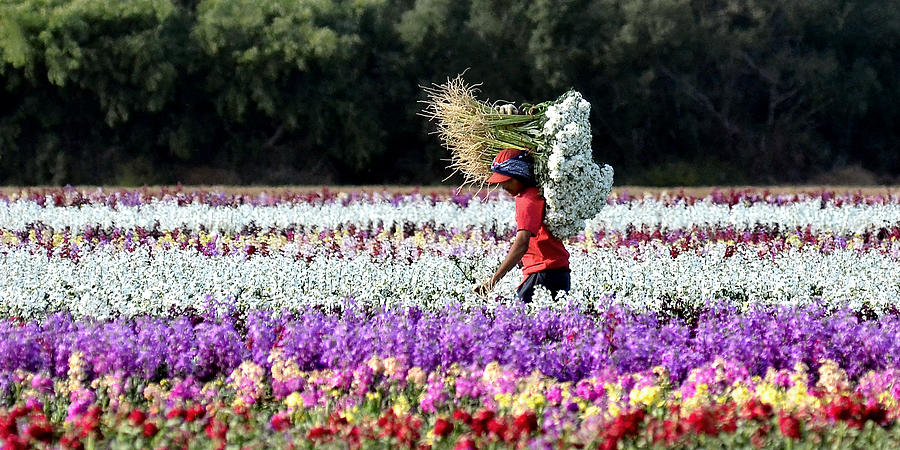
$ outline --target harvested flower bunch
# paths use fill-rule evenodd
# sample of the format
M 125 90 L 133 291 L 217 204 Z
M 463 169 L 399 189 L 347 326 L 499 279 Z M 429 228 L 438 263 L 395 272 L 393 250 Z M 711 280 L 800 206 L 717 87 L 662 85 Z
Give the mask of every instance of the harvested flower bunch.
M 595 217 L 605 205 L 612 186 L 614 173 L 609 165 L 600 166 L 593 161 L 589 118 L 590 104 L 577 92 L 571 89 L 556 100 L 533 105 L 525 104 L 521 109 L 522 114 L 504 114 L 495 105 L 476 99 L 477 85 L 467 85 L 461 75 L 444 83 L 424 88 L 428 96 L 423 115 L 437 123 L 437 133 L 451 153 L 450 168 L 464 176 L 463 184 L 482 185 L 491 174 L 491 162 L 502 149 L 513 148 L 527 151 L 533 156 L 535 177 L 547 206 L 545 221 L 551 232 L 560 239 L 571 238 L 585 229 L 585 220 Z

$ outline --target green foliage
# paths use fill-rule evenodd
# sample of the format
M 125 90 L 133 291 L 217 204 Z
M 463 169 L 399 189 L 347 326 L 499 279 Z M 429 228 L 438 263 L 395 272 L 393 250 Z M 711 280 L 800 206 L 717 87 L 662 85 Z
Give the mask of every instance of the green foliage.
M 897 58 L 900 35 L 900 0 L 819 1 L 731 0 L 337 0 L 0 0 L 0 177 L 6 183 L 170 183 L 174 182 L 347 183 L 434 183 L 443 178 L 445 153 L 417 112 L 423 94 L 417 86 L 441 81 L 465 70 L 469 82 L 483 82 L 483 98 L 539 103 L 573 87 L 591 101 L 596 158 L 614 164 L 621 183 L 693 184 L 797 182 L 841 167 L 861 165 L 889 181 L 900 169 Z

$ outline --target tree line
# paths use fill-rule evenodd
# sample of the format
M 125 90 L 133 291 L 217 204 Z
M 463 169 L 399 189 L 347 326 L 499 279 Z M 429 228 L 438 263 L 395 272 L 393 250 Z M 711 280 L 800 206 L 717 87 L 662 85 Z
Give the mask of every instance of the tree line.
M 446 177 L 446 152 L 431 132 L 434 128 L 419 115 L 422 87 L 465 71 L 466 81 L 480 82 L 483 99 L 536 103 L 575 87 L 591 102 L 594 157 L 615 166 L 619 183 L 688 185 L 799 182 L 848 166 L 860 166 L 890 182 L 900 169 L 900 94 L 900 0 L 334 0 L 0 0 L 0 182 L 7 184 L 147 184 L 183 182 L 289 184 L 434 184 Z

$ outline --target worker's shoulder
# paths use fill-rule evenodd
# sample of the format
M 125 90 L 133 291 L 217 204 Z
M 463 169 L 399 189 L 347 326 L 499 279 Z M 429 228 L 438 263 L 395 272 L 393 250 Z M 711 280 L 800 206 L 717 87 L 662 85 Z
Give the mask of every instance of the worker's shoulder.
M 532 200 L 530 201 L 537 200 L 542 201 L 544 200 L 540 193 L 539 188 L 532 186 L 526 188 L 517 195 L 515 199 Z

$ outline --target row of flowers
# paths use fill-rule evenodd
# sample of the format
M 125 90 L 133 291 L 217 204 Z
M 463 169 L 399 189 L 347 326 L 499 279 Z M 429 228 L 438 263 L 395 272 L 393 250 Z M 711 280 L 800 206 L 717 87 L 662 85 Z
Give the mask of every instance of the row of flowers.
M 139 447 L 182 446 L 305 446 L 329 443 L 357 448 L 367 445 L 466 449 L 505 446 L 541 448 L 596 446 L 603 449 L 652 445 L 691 447 L 726 446 L 789 447 L 796 443 L 843 446 L 885 445 L 900 438 L 898 392 L 893 386 L 894 371 L 872 373 L 853 386 L 842 369 L 831 361 L 824 361 L 812 382 L 807 368 L 800 363 L 791 369 L 769 369 L 764 377 L 749 376 L 743 367 L 721 360 L 694 369 L 683 383 L 673 383 L 664 367 L 616 376 L 605 375 L 564 383 L 536 372 L 518 377 L 494 362 L 482 367 L 453 366 L 428 372 L 416 367 L 400 369 L 395 358 L 374 358 L 343 373 L 326 370 L 301 372 L 274 357 L 271 378 L 261 366 L 246 360 L 228 376 L 203 381 L 193 378 L 152 381 L 113 375 L 87 382 L 78 358 L 73 354 L 65 377 L 19 371 L 7 375 L 0 396 L 0 436 L 9 448 L 54 444 L 67 448 L 106 447 L 125 442 Z
M 337 191 L 324 187 L 320 190 L 300 190 L 278 189 L 254 193 L 246 192 L 229 192 L 176 186 L 170 187 L 131 189 L 112 189 L 104 188 L 76 189 L 71 187 L 55 188 L 24 188 L 18 191 L 0 192 L 0 202 L 10 203 L 20 201 L 32 202 L 47 207 L 65 207 L 89 205 L 124 206 L 138 206 L 155 202 L 174 203 L 179 205 L 198 204 L 221 207 L 233 207 L 241 205 L 262 206 L 272 206 L 282 204 L 323 204 L 334 203 L 346 205 L 353 203 L 368 203 L 452 202 L 465 207 L 475 197 L 483 201 L 503 200 L 506 196 L 499 190 L 464 191 L 432 189 L 425 193 L 418 188 L 405 189 L 398 188 L 364 191 Z M 664 190 L 654 193 L 633 191 L 623 188 L 613 192 L 608 199 L 609 204 L 637 203 L 652 200 L 669 205 L 682 203 L 692 205 L 698 202 L 725 205 L 750 204 L 762 203 L 776 205 L 786 205 L 799 202 L 816 201 L 835 206 L 856 205 L 883 205 L 900 203 L 900 195 L 889 190 L 875 194 L 865 194 L 860 191 L 815 190 L 811 189 L 804 192 L 787 193 L 749 188 L 724 190 L 712 187 L 707 194 L 700 196 L 687 194 L 682 190 Z
M 414 367 L 429 371 L 453 365 L 483 365 L 496 360 L 516 376 L 537 371 L 564 382 L 595 376 L 643 371 L 660 365 L 674 382 L 683 382 L 691 370 L 721 357 L 733 362 L 747 377 L 764 375 L 768 367 L 783 368 L 802 363 L 817 371 L 825 358 L 841 365 L 850 380 L 860 380 L 871 370 L 889 370 L 900 362 L 900 315 L 866 319 L 846 310 L 831 311 L 821 308 L 752 308 L 746 311 L 716 303 L 687 321 L 655 314 L 639 314 L 615 307 L 603 310 L 544 310 L 533 314 L 521 307 L 466 312 L 455 308 L 436 312 L 420 310 L 347 311 L 340 315 L 313 311 L 291 314 L 256 311 L 241 319 L 230 314 L 229 305 L 216 305 L 202 314 L 168 319 L 148 318 L 108 321 L 80 320 L 58 313 L 41 322 L 8 320 L 0 323 L 0 371 L 10 373 L 20 370 L 65 376 L 76 363 L 87 381 L 113 375 L 143 378 L 166 377 L 191 377 L 202 379 L 225 376 L 245 361 L 258 365 L 264 373 L 289 370 L 333 370 L 336 377 L 349 376 L 355 366 L 378 357 L 393 356 L 391 367 L 404 373 Z
M 483 232 L 510 233 L 514 227 L 514 203 L 507 195 L 497 200 L 482 201 L 480 197 L 474 197 L 464 205 L 454 201 L 415 200 L 400 202 L 352 202 L 346 205 L 341 203 L 294 203 L 263 207 L 244 204 L 232 207 L 221 207 L 200 203 L 152 202 L 135 206 L 112 206 L 90 203 L 76 207 L 46 207 L 35 202 L 19 201 L 7 203 L 0 202 L 0 229 L 23 230 L 33 223 L 59 230 L 81 232 L 89 227 L 168 230 L 185 229 L 192 231 L 207 230 L 225 233 L 235 233 L 248 228 L 271 229 L 293 228 L 298 230 L 329 229 L 350 226 L 363 229 L 404 227 L 455 230 L 479 229 Z M 734 227 L 740 229 L 752 229 L 758 226 L 775 227 L 782 229 L 810 228 L 814 232 L 829 232 L 839 234 L 859 233 L 897 226 L 900 222 L 900 204 L 857 205 L 837 207 L 834 203 L 810 200 L 783 205 L 762 203 L 733 205 L 704 202 L 668 204 L 653 199 L 640 202 L 608 205 L 585 224 L 589 232 L 601 230 L 624 230 L 646 226 L 667 229 L 685 229 L 697 226 Z
M 398 246 L 382 241 L 372 248 L 361 248 L 350 239 L 342 241 L 340 254 L 322 254 L 318 245 L 308 244 L 308 253 L 294 243 L 264 257 L 248 257 L 249 251 L 211 258 L 193 249 L 138 247 L 130 251 L 94 251 L 79 253 L 76 259 L 51 257 L 43 247 L 14 248 L 0 252 L 0 316 L 38 317 L 54 311 L 70 311 L 77 315 L 100 317 L 179 314 L 190 308 L 200 309 L 206 296 L 234 299 L 242 311 L 257 309 L 300 310 L 307 307 L 344 308 L 350 298 L 367 305 L 439 308 L 460 302 L 470 308 L 509 302 L 521 278 L 517 273 L 507 276 L 496 286 L 488 302 L 470 291 L 478 282 L 488 278 L 506 254 L 504 245 L 466 246 L 443 245 L 444 251 L 427 251 L 412 240 Z M 813 246 L 772 248 L 716 242 L 694 248 L 665 245 L 629 247 L 598 247 L 570 254 L 573 287 L 568 299 L 579 304 L 595 304 L 612 295 L 617 302 L 638 309 L 659 311 L 676 304 L 686 308 L 710 299 L 727 298 L 738 304 L 758 303 L 805 304 L 822 301 L 835 307 L 871 308 L 880 313 L 893 307 L 900 299 L 900 273 L 896 269 L 898 250 L 892 242 L 889 253 L 843 249 L 822 253 Z M 559 303 L 539 294 L 533 305 L 541 307 Z
M 107 229 L 89 227 L 79 232 L 57 230 L 32 224 L 23 230 L 0 230 L 0 249 L 23 249 L 54 256 L 78 260 L 83 253 L 93 251 L 133 251 L 144 246 L 157 250 L 190 249 L 207 256 L 241 255 L 246 257 L 267 256 L 287 251 L 299 257 L 325 256 L 352 257 L 365 253 L 376 259 L 405 257 L 411 255 L 417 258 L 420 254 L 473 256 L 493 252 L 504 252 L 513 237 L 512 233 L 485 233 L 472 229 L 465 231 L 436 230 L 427 226 L 420 229 L 388 228 L 381 227 L 364 229 L 349 226 L 340 228 L 304 231 L 290 228 L 263 230 L 247 228 L 235 234 L 200 231 L 113 228 Z M 567 241 L 567 249 L 572 253 L 589 253 L 597 249 L 615 249 L 624 248 L 641 253 L 667 251 L 674 258 L 687 251 L 709 255 L 708 246 L 723 242 L 733 248 L 744 247 L 755 249 L 762 259 L 796 248 L 828 254 L 838 250 L 854 250 L 861 253 L 877 252 L 900 260 L 900 226 L 849 235 L 835 235 L 831 233 L 814 233 L 808 228 L 804 230 L 781 230 L 770 228 L 740 229 L 733 227 L 705 227 L 695 226 L 689 229 L 634 228 L 626 230 L 601 230 Z M 718 256 L 729 257 L 728 252 Z

